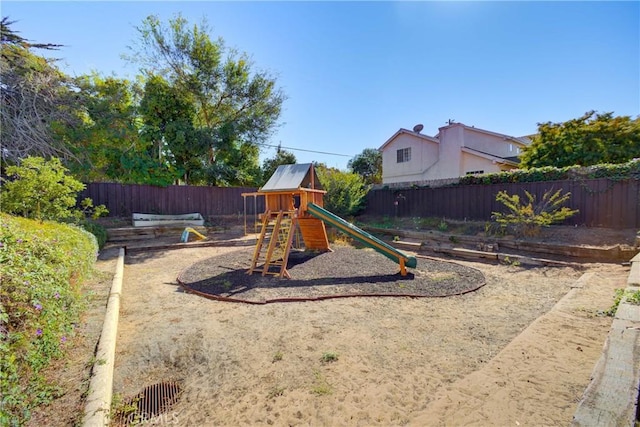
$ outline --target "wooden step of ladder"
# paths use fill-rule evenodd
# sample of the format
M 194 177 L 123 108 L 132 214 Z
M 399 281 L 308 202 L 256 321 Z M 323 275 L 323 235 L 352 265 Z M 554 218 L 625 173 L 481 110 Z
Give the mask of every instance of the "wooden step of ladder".
M 282 277 L 291 278 L 286 268 L 291 247 L 297 219 L 296 211 L 280 211 L 278 212 L 265 212 L 263 219 L 261 232 L 255 247 L 253 256 L 251 266 L 247 273 L 261 272 L 263 276 L 270 274 Z M 277 271 L 272 271 L 270 267 L 275 267 Z

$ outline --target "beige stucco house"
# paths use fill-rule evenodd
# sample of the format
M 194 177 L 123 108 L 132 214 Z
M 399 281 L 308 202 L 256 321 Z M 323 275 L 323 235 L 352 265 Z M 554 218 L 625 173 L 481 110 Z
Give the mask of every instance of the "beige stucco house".
M 461 123 L 452 123 L 439 129 L 438 134 L 433 137 L 421 134 L 422 125 L 418 125 L 411 130 L 401 128 L 379 148 L 382 154 L 382 184 L 405 183 L 420 183 L 428 181 L 456 178 L 469 174 L 477 174 L 497 172 L 517 168 L 519 162 L 518 157 L 524 147 L 531 141 L 525 137 L 514 137 L 465 125 Z

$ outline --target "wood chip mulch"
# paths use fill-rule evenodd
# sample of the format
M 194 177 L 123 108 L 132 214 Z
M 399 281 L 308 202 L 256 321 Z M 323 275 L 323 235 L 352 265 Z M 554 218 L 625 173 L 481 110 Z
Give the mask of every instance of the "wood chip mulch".
M 485 284 L 485 277 L 480 271 L 451 262 L 420 258 L 416 269 L 409 269 L 406 276 L 401 276 L 397 264 L 372 250 L 340 246 L 333 248 L 333 252 L 318 253 L 292 250 L 287 267 L 292 279 L 280 279 L 271 275 L 263 276 L 259 273 L 247 274 L 253 254 L 253 249 L 244 249 L 213 257 L 196 263 L 180 274 L 178 281 L 186 291 L 216 300 L 262 304 L 274 302 L 307 301 L 333 298 L 373 296 L 438 297 L 459 295 L 477 290 Z

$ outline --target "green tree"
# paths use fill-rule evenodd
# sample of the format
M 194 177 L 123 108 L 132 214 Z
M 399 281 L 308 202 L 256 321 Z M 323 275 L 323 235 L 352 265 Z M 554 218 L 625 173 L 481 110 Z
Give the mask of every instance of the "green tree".
M 86 181 L 108 181 L 166 186 L 174 183 L 184 177 L 186 168 L 175 165 L 184 158 L 191 159 L 181 148 L 186 135 L 193 133 L 193 126 L 186 132 L 182 129 L 185 122 L 190 125 L 188 117 L 192 105 L 181 101 L 179 95 L 160 78 L 152 76 L 144 83 L 141 77 L 135 81 L 93 74 L 76 78 L 80 93 L 82 107 L 79 116 L 83 125 L 64 129 L 64 136 L 69 142 L 80 161 L 70 167 L 74 174 Z
M 81 219 L 84 215 L 76 206 L 78 193 L 85 188 L 84 184 L 72 177 L 57 157 L 49 160 L 39 157 L 27 157 L 22 161 L 20 166 L 7 166 L 8 179 L 4 179 L 1 191 L 0 207 L 3 212 L 41 221 L 45 220 L 60 221 L 71 219 Z M 84 208 L 93 209 L 91 199 L 85 199 L 82 203 Z M 97 216 L 107 211 L 102 205 L 96 208 Z
M 56 137 L 56 127 L 61 125 L 66 126 L 76 126 L 77 122 L 75 111 L 77 99 L 71 80 L 56 67 L 54 59 L 46 59 L 33 53 L 30 49 L 56 49 L 60 45 L 29 42 L 10 27 L 14 22 L 5 17 L 0 23 L 0 103 L 2 107 L 0 111 L 0 142 L 3 162 L 18 163 L 22 158 L 32 155 L 71 158 L 72 154 L 68 147 Z
M 262 171 L 263 177 L 263 181 L 266 182 L 273 174 L 277 168 L 281 165 L 296 164 L 297 160 L 293 153 L 280 148 L 279 145 L 274 156 L 275 157 L 267 158 L 263 161 Z
M 605 163 L 623 163 L 640 156 L 640 117 L 633 119 L 628 116 L 613 116 L 612 112 L 599 114 L 594 111 L 589 111 L 579 118 L 560 123 L 545 122 L 538 125 L 538 131 L 530 146 L 526 148 L 521 158 L 521 167 L 528 168 L 550 166 L 561 167 L 577 165 L 587 166 Z
M 241 184 L 251 181 L 259 170 L 259 155 L 258 144 L 266 141 L 275 129 L 285 97 L 282 91 L 276 87 L 276 80 L 266 72 L 255 70 L 248 56 L 226 48 L 222 39 L 211 40 L 207 23 L 190 26 L 186 19 L 179 15 L 165 25 L 155 16 L 148 16 L 137 29 L 140 36 L 137 44 L 132 48 L 133 54 L 130 59 L 140 63 L 144 74 L 161 76 L 177 91 L 194 106 L 194 125 L 200 132 L 200 136 L 207 144 L 207 154 L 197 157 L 206 166 L 201 178 L 214 185 Z
M 103 77 L 95 73 L 91 75 L 81 76 L 76 79 L 82 108 L 78 113 L 81 126 L 68 127 L 60 131 L 60 135 L 68 142 L 79 161 L 69 166 L 75 175 L 85 181 L 108 181 L 128 183 L 142 183 L 159 184 L 163 182 L 157 169 L 159 162 L 154 162 L 151 153 L 139 136 L 141 123 L 137 112 L 142 90 L 139 83 L 115 77 Z M 145 179 L 146 175 L 152 176 L 156 181 Z M 138 163 L 138 168 L 131 167 L 132 163 Z M 152 173 L 144 174 L 150 168 Z
M 233 123 L 229 123 L 219 128 L 217 140 L 210 145 L 218 147 L 211 151 L 211 159 L 207 158 L 206 165 L 204 169 L 203 182 L 211 185 L 226 186 L 238 185 L 243 186 L 255 186 L 259 184 L 262 176 L 259 161 L 259 145 L 239 140 Z M 201 129 L 203 137 L 210 137 L 210 133 L 205 129 Z
M 207 152 L 207 143 L 206 134 L 195 128 L 194 124 L 196 112 L 194 103 L 189 99 L 188 95 L 171 86 L 163 77 L 154 75 L 147 80 L 144 91 L 144 96 L 140 105 L 140 111 L 144 125 L 142 129 L 141 135 L 151 150 L 151 156 L 166 167 L 176 178 L 188 184 L 194 183 L 194 177 L 201 176 L 204 164 L 202 160 Z
M 347 167 L 354 173 L 356 173 L 361 176 L 366 184 L 378 184 L 382 182 L 382 155 L 379 150 L 371 148 L 367 148 L 357 155 L 348 162 Z
M 327 192 L 324 198 L 324 207 L 339 216 L 344 217 L 354 216 L 364 208 L 365 199 L 368 189 L 360 175 L 353 173 L 340 171 L 339 169 L 325 167 L 318 164 L 315 168 L 319 180 L 323 187 Z

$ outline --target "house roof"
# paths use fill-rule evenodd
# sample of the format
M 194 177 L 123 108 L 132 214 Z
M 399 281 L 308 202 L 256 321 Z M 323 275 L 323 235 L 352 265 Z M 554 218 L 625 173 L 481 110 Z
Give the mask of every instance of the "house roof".
M 320 184 L 315 176 L 315 172 L 311 163 L 305 164 L 298 164 L 280 165 L 259 192 L 272 192 L 293 190 L 297 190 L 302 187 L 307 188 L 321 189 Z
M 519 156 L 509 156 L 511 157 L 506 157 L 503 159 L 510 161 L 515 162 L 513 163 L 519 164 L 520 162 L 521 161 Z
M 418 137 L 424 140 L 436 143 L 440 143 L 439 138 L 442 129 L 457 126 L 461 126 L 469 130 L 501 138 L 505 140 L 509 140 L 525 146 L 529 145 L 531 141 L 528 137 L 515 137 L 479 128 L 472 126 L 468 126 L 462 123 L 455 122 L 443 127 L 439 128 L 439 132 L 433 137 L 416 132 L 407 129 L 401 128 L 388 139 L 378 150 L 381 151 L 401 134 L 406 134 Z
M 377 150 L 381 151 L 389 144 L 398 136 L 402 134 L 407 134 L 418 137 L 425 140 L 430 142 L 439 143 L 439 139 L 425 135 L 408 129 L 401 128 L 396 132 Z
M 516 166 L 520 163 L 518 157 L 501 157 L 468 147 L 461 147 L 461 151 L 499 163 L 502 163 L 514 166 Z
M 479 128 L 472 126 L 468 126 L 462 123 L 456 123 L 458 122 L 439 128 L 439 130 L 446 128 L 457 126 L 461 126 L 471 131 L 476 131 L 474 132 L 482 133 L 493 136 L 503 138 L 501 139 L 513 141 L 523 145 L 530 145 L 530 140 L 526 137 L 515 137 L 508 135 L 487 130 Z

